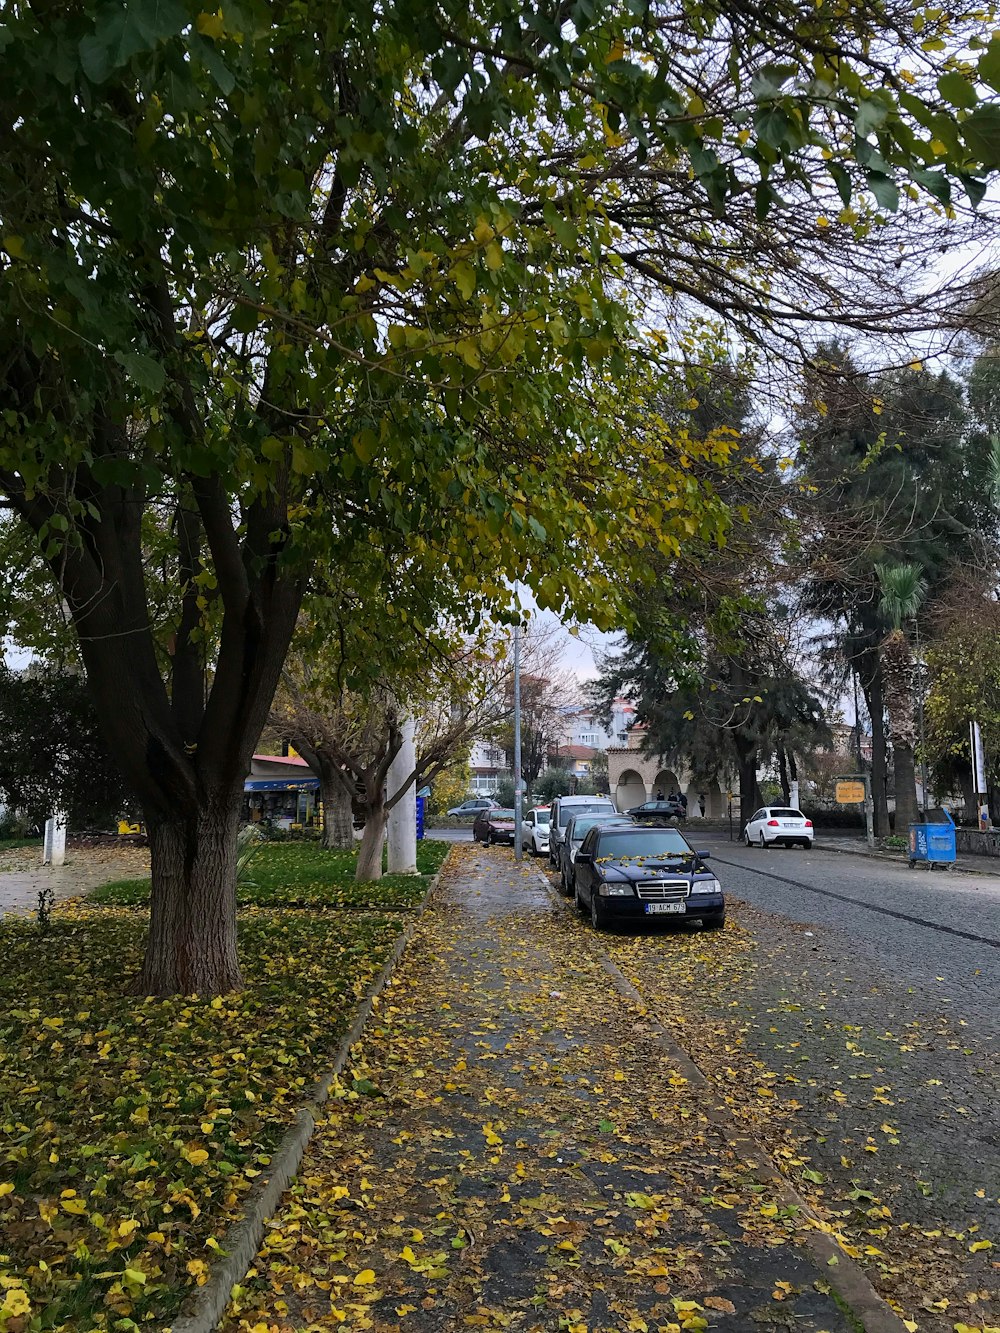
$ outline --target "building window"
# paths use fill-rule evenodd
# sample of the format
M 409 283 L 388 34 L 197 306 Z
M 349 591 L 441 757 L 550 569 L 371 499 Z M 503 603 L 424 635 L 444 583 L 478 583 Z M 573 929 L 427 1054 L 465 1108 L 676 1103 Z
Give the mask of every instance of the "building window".
M 580 744 L 593 747 L 596 747 L 598 743 L 598 735 L 594 732 L 585 732 L 580 734 Z

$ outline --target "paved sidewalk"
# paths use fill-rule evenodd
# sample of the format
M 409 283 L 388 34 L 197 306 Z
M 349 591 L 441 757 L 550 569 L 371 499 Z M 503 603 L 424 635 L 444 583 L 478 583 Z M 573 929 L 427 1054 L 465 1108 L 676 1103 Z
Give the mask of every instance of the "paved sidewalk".
M 457 847 L 430 909 L 344 1074 L 344 1082 L 221 1328 L 273 1330 L 334 1327 L 385 1330 L 635 1331 L 790 1329 L 811 1333 L 847 1333 L 858 1326 L 838 1306 L 800 1240 L 804 1220 L 759 1183 L 749 1160 L 741 1160 L 702 1109 L 703 1092 L 674 1067 L 643 1018 L 619 995 L 601 964 L 603 942 L 554 905 L 532 864 L 518 870 L 507 851 Z M 711 946 L 725 949 L 726 931 Z
M 118 879 L 131 877 L 136 874 L 135 861 L 122 860 L 118 862 L 111 860 L 93 863 L 83 858 L 71 856 L 65 865 L 56 869 L 38 864 L 31 868 L 0 873 L 0 917 L 8 913 L 23 914 L 37 909 L 39 891 L 46 886 L 53 888 L 56 901 L 82 894 L 99 885 Z

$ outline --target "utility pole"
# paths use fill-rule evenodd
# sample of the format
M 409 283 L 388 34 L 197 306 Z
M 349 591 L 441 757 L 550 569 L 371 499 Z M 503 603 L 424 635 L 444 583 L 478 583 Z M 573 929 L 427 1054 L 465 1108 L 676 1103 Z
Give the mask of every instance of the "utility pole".
M 521 635 L 519 599 L 517 595 L 517 585 L 515 584 L 516 609 L 518 617 L 514 627 L 514 644 L 513 648 L 514 668 L 514 747 L 513 760 L 515 827 L 515 859 L 520 862 L 523 856 L 522 839 L 522 822 L 521 699 L 520 641 Z

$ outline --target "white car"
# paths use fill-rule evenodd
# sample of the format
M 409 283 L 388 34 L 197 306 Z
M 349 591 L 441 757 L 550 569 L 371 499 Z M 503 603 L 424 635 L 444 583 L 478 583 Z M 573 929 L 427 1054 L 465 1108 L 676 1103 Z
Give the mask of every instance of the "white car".
M 547 855 L 549 847 L 550 806 L 539 806 L 529 810 L 524 816 L 522 822 L 522 849 L 530 851 L 534 856 Z
M 776 845 L 812 847 L 814 836 L 813 824 L 799 810 L 789 807 L 776 806 L 760 808 L 749 818 L 744 831 L 744 839 L 748 847 L 754 845 L 764 848 Z

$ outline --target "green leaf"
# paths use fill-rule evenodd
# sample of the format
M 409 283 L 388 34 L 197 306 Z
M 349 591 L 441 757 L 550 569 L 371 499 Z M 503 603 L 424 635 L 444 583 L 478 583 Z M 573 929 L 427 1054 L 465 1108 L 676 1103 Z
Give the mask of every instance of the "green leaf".
M 1000 41 L 994 39 L 989 44 L 978 63 L 978 79 L 995 89 L 1000 89 Z
M 942 75 L 937 82 L 938 89 L 944 99 L 955 106 L 968 109 L 977 106 L 979 99 L 974 87 L 966 77 L 954 71 Z
M 951 198 L 951 186 L 948 178 L 943 171 L 934 171 L 921 168 L 912 168 L 910 174 L 912 179 L 935 198 L 945 204 L 949 203 Z
M 890 177 L 878 172 L 869 172 L 867 180 L 869 188 L 880 206 L 890 212 L 896 212 L 899 202 L 899 191 L 894 181 Z
M 841 199 L 845 207 L 850 204 L 852 192 L 852 185 L 850 176 L 847 170 L 840 163 L 830 162 L 829 170 L 836 184 Z
M 135 55 L 152 49 L 162 40 L 180 33 L 188 21 L 186 11 L 177 0 L 131 0 L 126 6 L 108 5 L 99 10 L 95 32 L 81 40 L 79 47 L 81 65 L 88 79 L 95 83 L 102 83 L 113 69 L 122 67 Z
M 226 97 L 233 91 L 236 82 L 235 75 L 222 58 L 212 42 L 197 34 L 193 34 L 191 40 L 191 51 L 203 66 Z
M 117 353 L 115 359 L 123 367 L 131 380 L 141 388 L 156 393 L 163 389 L 166 377 L 163 367 L 151 357 L 135 353 Z
M 758 136 L 763 142 L 774 148 L 780 148 L 788 137 L 791 127 L 791 123 L 787 115 L 782 109 L 775 107 L 759 113 L 755 116 L 755 125 Z
M 978 162 L 989 168 L 1000 166 L 1000 105 L 993 103 L 980 105 L 961 125 L 961 133 L 970 151 Z
M 985 182 L 964 172 L 957 172 L 957 176 L 964 188 L 973 207 L 977 207 L 984 197 L 987 191 L 987 186 Z
M 864 138 L 883 125 L 888 117 L 888 109 L 882 101 L 875 98 L 866 98 L 860 102 L 855 118 L 855 127 L 859 136 Z

